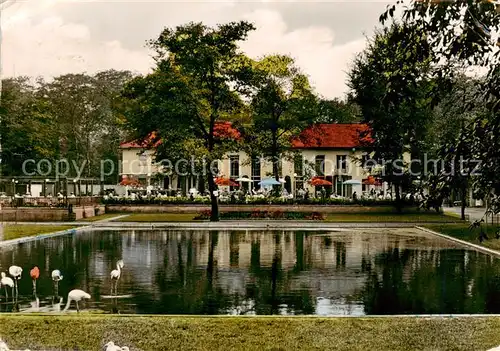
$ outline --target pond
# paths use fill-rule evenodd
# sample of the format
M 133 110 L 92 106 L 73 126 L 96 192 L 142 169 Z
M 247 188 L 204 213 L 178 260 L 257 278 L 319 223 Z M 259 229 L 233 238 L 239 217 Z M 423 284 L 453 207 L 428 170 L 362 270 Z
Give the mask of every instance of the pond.
M 82 309 L 108 313 L 242 315 L 280 314 L 285 315 L 340 315 L 500 313 L 500 266 L 497 259 L 414 229 L 346 229 L 335 231 L 252 231 L 96 230 L 20 244 L 12 248 L 0 248 L 0 271 L 6 272 L 11 264 L 23 267 L 18 296 L 13 302 L 9 288 L 9 299 L 5 300 L 5 289 L 0 290 L 0 312 L 49 310 L 56 299 L 50 271 L 60 269 L 64 277 L 57 288 L 65 306 L 68 292 L 73 289 L 81 289 L 91 294 L 91 299 L 79 304 Z M 35 264 L 40 268 L 40 277 L 37 282 L 38 307 L 33 308 L 34 299 L 29 271 Z M 125 262 L 114 298 L 110 273 L 121 258 Z

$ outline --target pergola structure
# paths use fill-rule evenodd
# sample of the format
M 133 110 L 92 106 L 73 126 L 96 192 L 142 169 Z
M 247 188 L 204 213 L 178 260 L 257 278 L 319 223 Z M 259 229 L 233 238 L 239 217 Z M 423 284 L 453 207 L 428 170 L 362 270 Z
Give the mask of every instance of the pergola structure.
M 48 177 L 19 176 L 21 177 L 0 177 L 0 192 L 4 192 L 6 196 L 24 195 L 29 194 L 34 196 L 32 189 L 36 186 L 40 190 L 39 197 L 55 196 L 59 193 L 66 197 L 72 194 L 77 197 L 88 196 L 93 196 L 104 193 L 104 183 L 97 178 L 75 178 L 61 177 L 57 179 Z

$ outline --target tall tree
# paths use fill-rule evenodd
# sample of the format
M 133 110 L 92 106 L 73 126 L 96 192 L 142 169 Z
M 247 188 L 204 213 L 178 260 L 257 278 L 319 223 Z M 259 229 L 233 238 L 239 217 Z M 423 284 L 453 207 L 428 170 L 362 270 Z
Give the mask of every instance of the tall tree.
M 471 146 L 476 150 L 474 157 L 480 164 L 474 184 L 478 194 L 487 198 L 491 198 L 490 205 L 495 213 L 500 212 L 500 181 L 497 175 L 500 171 L 500 114 L 500 91 L 498 87 L 500 83 L 500 63 L 498 55 L 494 54 L 495 45 L 499 45 L 500 41 L 493 40 L 491 33 L 497 32 L 500 28 L 500 5 L 489 1 L 475 1 L 471 0 L 448 2 L 426 0 L 413 3 L 409 6 L 404 6 L 402 13 L 403 18 L 427 33 L 429 37 L 429 44 L 433 50 L 434 65 L 440 69 L 435 72 L 448 73 L 454 70 L 457 65 L 481 66 L 488 69 L 476 100 L 483 105 L 487 113 L 478 115 L 470 125 L 470 129 L 474 136 L 475 145 Z M 396 5 L 390 6 L 386 12 L 381 15 L 380 20 L 385 21 L 390 17 L 394 16 L 395 10 L 400 4 L 403 8 L 402 1 L 398 1 Z
M 57 124 L 57 146 L 58 158 L 66 159 L 70 162 L 77 162 L 78 167 L 84 167 L 83 176 L 99 176 L 102 158 L 118 161 L 118 148 L 120 140 L 123 139 L 123 121 L 114 105 L 125 83 L 133 77 L 129 71 L 117 71 L 111 70 L 98 73 L 92 76 L 85 74 L 68 74 L 56 77 L 53 81 L 41 84 L 37 92 L 40 100 L 46 105 Z M 115 169 L 114 176 L 108 178 L 107 181 L 116 181 L 116 175 L 119 169 Z M 72 176 L 76 175 L 76 171 L 73 166 L 68 174 Z
M 314 113 L 311 113 L 314 108 L 318 108 L 317 98 L 314 94 L 307 78 L 296 66 L 294 60 L 288 56 L 278 55 L 270 55 L 254 63 L 255 84 L 257 88 L 251 100 L 251 106 L 253 117 L 253 122 L 248 143 L 252 153 L 259 153 L 273 165 L 273 177 L 279 182 L 280 162 L 291 150 L 290 145 L 292 137 L 296 135 L 314 121 Z
M 28 76 L 3 80 L 3 85 L 1 109 L 2 116 L 0 130 L 2 137 L 2 175 L 22 175 L 23 162 L 31 159 L 35 160 L 46 159 L 53 161 L 56 156 L 55 152 L 56 146 L 54 137 L 57 126 L 52 116 L 49 112 L 47 105 L 37 98 L 37 85 Z M 26 171 L 32 173 L 33 163 L 29 163 Z
M 389 27 L 377 32 L 364 53 L 355 60 L 350 75 L 350 86 L 353 92 L 354 101 L 361 107 L 363 119 L 370 127 L 372 139 L 368 146 L 373 153 L 373 159 L 384 161 L 382 178 L 394 185 L 397 209 L 401 209 L 401 187 L 408 178 L 403 158 L 404 153 L 409 152 L 416 156 L 421 148 L 419 144 L 425 134 L 430 116 L 430 94 L 434 88 L 433 81 L 428 79 L 429 64 L 431 59 L 431 52 L 424 33 L 417 28 L 406 24 L 394 23 Z
M 352 123 L 359 122 L 361 118 L 361 111 L 360 107 L 353 102 L 351 96 L 350 98 L 343 100 L 335 98 L 330 100 L 326 99 L 320 99 L 317 108 L 316 117 L 314 121 L 316 123 Z
M 150 42 L 157 54 L 154 72 L 144 77 L 134 79 L 127 87 L 124 94 L 131 102 L 126 111 L 128 123 L 142 139 L 150 136 L 151 146 L 162 140 L 157 148 L 156 155 L 157 160 L 174 158 L 194 151 L 205 158 L 204 172 L 207 177 L 211 200 L 211 221 L 219 221 L 218 206 L 214 176 L 213 162 L 222 157 L 236 135 L 229 124 L 221 123 L 232 120 L 234 114 L 244 107 L 240 94 L 248 93 L 250 73 L 249 60 L 238 50 L 238 42 L 246 39 L 248 32 L 255 28 L 252 24 L 243 21 L 224 24 L 211 28 L 199 23 L 191 23 L 171 29 L 165 29 L 156 40 Z

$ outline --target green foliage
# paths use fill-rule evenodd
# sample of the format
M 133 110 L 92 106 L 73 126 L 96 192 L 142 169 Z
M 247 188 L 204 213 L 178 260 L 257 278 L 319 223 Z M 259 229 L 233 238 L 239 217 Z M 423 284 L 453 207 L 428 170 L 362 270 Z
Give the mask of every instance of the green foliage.
M 23 161 L 30 159 L 37 161 L 48 159 L 53 165 L 55 160 L 64 159 L 77 162 L 80 168 L 85 161 L 85 176 L 100 176 L 100 159 L 110 159 L 117 164 L 119 143 L 123 138 L 122 119 L 117 113 L 115 107 L 117 96 L 126 81 L 132 77 L 130 72 L 109 70 L 97 73 L 93 76 L 82 74 L 70 74 L 57 77 L 49 83 L 40 79 L 35 82 L 26 77 L 4 80 L 1 105 L 2 119 L 1 129 L 3 156 L 3 175 L 21 175 Z M 107 181 L 116 182 L 119 170 L 115 166 L 115 172 Z M 37 171 L 31 162 L 26 172 Z M 73 166 L 70 176 L 76 173 Z
M 136 132 L 136 136 L 145 140 L 154 132 L 150 147 L 160 140 L 163 142 L 156 148 L 156 160 L 167 159 L 171 161 L 193 155 L 204 158 L 206 162 L 204 169 L 208 182 L 212 206 L 212 220 L 218 220 L 217 199 L 214 194 L 216 187 L 213 178 L 212 161 L 220 159 L 224 153 L 235 146 L 235 138 L 216 131 L 221 122 L 231 121 L 245 109 L 241 96 L 249 91 L 251 76 L 251 62 L 238 49 L 238 42 L 246 39 L 248 32 L 255 28 L 249 23 L 242 21 L 219 25 L 213 29 L 200 23 L 191 23 L 171 29 L 165 29 L 156 40 L 149 42 L 156 51 L 156 67 L 154 72 L 144 77 L 138 77 L 127 86 L 123 95 L 127 100 L 124 111 L 129 127 Z
M 405 23 L 394 23 L 389 27 L 377 32 L 364 53 L 355 60 L 350 75 L 350 86 L 353 92 L 353 99 L 361 108 L 363 119 L 371 128 L 371 135 L 374 140 L 365 145 L 372 153 L 374 160 L 383 160 L 387 162 L 383 169 L 382 178 L 396 186 L 396 203 L 400 202 L 400 187 L 411 180 L 404 174 L 405 166 L 402 161 L 404 152 L 410 152 L 413 157 L 419 156 L 423 148 L 423 142 L 431 116 L 432 99 L 430 97 L 437 85 L 430 77 L 432 53 L 425 33 L 417 28 Z M 392 163 L 396 159 L 399 163 Z
M 361 121 L 361 110 L 359 106 L 349 99 L 344 101 L 336 98 L 330 100 L 320 99 L 317 105 L 317 111 L 314 112 L 315 117 L 314 122 L 317 123 L 355 123 Z
M 411 3 L 410 7 L 403 7 L 403 18 L 428 34 L 428 42 L 433 54 L 433 64 L 436 68 L 435 76 L 453 76 L 457 66 L 475 65 L 487 68 L 488 73 L 484 78 L 484 82 L 478 87 L 476 97 L 477 105 L 481 105 L 486 112 L 477 114 L 466 127 L 472 136 L 468 146 L 472 151 L 473 158 L 481 162 L 476 174 L 473 186 L 478 197 L 490 198 L 491 207 L 495 213 L 500 212 L 500 181 L 498 177 L 500 170 L 500 158 L 497 151 L 500 147 L 499 133 L 500 129 L 500 92 L 498 88 L 500 81 L 500 68 L 499 55 L 495 51 L 495 43 L 488 32 L 498 32 L 500 25 L 499 6 L 488 1 L 461 1 L 433 3 L 429 1 Z M 383 22 L 393 16 L 395 5 L 380 17 Z

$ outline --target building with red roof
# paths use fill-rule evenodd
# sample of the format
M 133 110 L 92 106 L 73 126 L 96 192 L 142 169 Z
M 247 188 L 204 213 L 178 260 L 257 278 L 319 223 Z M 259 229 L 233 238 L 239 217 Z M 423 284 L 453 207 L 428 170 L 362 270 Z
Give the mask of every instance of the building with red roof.
M 296 153 L 294 162 L 285 157 L 279 161 L 280 165 L 282 180 L 286 189 L 293 193 L 302 188 L 312 191 L 317 190 L 308 180 L 313 175 L 317 179 L 324 179 L 323 184 L 333 184 L 327 187 L 327 192 L 341 196 L 350 197 L 354 191 L 359 195 L 370 186 L 378 186 L 379 182 L 367 183 L 370 172 L 362 163 L 368 159 L 367 148 L 372 141 L 368 125 L 356 123 L 348 124 L 316 124 L 308 127 L 291 140 L 291 147 Z M 131 177 L 137 176 L 144 179 L 149 183 L 151 178 L 158 170 L 154 161 L 154 148 L 162 141 L 155 141 L 153 132 L 151 137 L 142 142 L 135 141 L 127 142 L 121 144 L 123 159 L 122 174 Z M 258 183 L 272 173 L 272 164 L 263 158 L 251 159 L 242 151 L 226 155 L 219 163 L 218 168 L 221 176 L 235 180 L 241 177 L 251 179 L 250 186 L 258 188 Z M 173 176 L 165 176 L 164 181 L 157 185 L 163 188 L 179 189 L 186 194 L 191 187 L 197 187 L 201 178 L 193 176 Z M 229 121 L 216 124 L 216 133 L 218 138 L 229 138 L 238 140 L 242 137 L 240 133 Z M 352 185 L 343 184 L 346 180 L 351 180 Z

